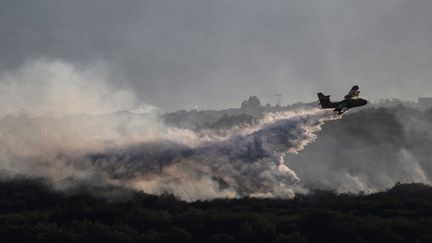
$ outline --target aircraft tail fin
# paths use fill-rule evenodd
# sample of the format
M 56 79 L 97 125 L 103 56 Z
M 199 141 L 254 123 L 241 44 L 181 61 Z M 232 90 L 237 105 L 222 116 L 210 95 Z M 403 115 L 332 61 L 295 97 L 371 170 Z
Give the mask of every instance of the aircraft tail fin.
M 330 95 L 324 95 L 324 94 L 320 92 L 321 93 L 317 93 L 320 103 L 320 104 L 323 109 L 328 108 L 332 108 L 332 102 L 330 100 Z

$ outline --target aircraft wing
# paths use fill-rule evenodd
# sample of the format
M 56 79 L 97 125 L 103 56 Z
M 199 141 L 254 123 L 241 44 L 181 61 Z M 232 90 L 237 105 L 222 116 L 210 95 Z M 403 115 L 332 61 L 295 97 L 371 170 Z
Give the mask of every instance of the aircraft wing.
M 355 85 L 355 87 L 354 85 L 345 97 L 345 99 L 352 99 L 358 97 L 359 93 L 360 93 L 359 88 L 359 86 Z

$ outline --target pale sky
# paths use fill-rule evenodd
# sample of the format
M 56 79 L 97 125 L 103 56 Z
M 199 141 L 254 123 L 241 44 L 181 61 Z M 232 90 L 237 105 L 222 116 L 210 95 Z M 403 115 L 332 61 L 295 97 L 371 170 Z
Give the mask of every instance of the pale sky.
M 282 94 L 282 104 L 313 101 L 318 90 L 330 94 L 336 99 L 343 96 L 354 84 L 359 85 L 363 96 L 373 101 L 383 98 L 398 98 L 415 101 L 419 96 L 432 96 L 432 1 L 428 0 L 177 0 L 123 0 L 84 0 L 72 1 L 50 0 L 0 0 L 0 71 L 14 71 L 30 60 L 41 58 L 60 60 L 78 66 L 89 66 L 103 63 L 110 74 L 112 85 L 121 88 L 130 88 L 141 102 L 159 107 L 167 111 L 198 106 L 202 109 L 213 108 L 238 107 L 241 101 L 251 95 L 256 95 L 265 103 L 276 103 L 276 93 Z

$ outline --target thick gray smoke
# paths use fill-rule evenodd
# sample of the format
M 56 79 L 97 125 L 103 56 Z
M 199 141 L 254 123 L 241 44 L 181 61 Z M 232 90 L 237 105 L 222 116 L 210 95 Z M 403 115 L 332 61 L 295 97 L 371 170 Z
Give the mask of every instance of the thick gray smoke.
M 130 186 L 151 193 L 172 193 L 184 199 L 189 200 L 247 195 L 260 196 L 293 196 L 293 187 L 300 179 L 284 162 L 284 156 L 288 153 L 297 153 L 316 138 L 315 134 L 325 120 L 333 119 L 331 113 L 314 109 L 306 111 L 288 112 L 267 114 L 253 124 L 228 130 L 221 134 L 211 130 L 194 131 L 165 126 L 150 106 L 143 106 L 136 103 L 131 92 L 127 90 L 113 90 L 105 81 L 109 78 L 101 67 L 79 68 L 60 61 L 39 60 L 27 64 L 17 71 L 1 74 L 2 94 L 0 129 L 0 166 L 5 173 L 48 177 L 58 186 L 64 186 L 65 181 L 83 180 L 92 183 L 106 183 Z M 136 111 L 113 112 L 120 109 Z
M 104 70 L 103 65 L 88 67 L 76 67 L 61 61 L 39 60 L 27 64 L 15 71 L 1 74 L 0 105 L 0 168 L 3 174 L 11 175 L 19 174 L 49 178 L 58 188 L 66 187 L 77 181 L 101 185 L 120 185 L 155 194 L 171 193 L 185 200 L 208 199 L 222 197 L 254 196 L 259 197 L 291 197 L 298 191 L 305 192 L 310 186 L 333 189 L 339 192 L 369 192 L 382 190 L 391 187 L 397 182 L 417 182 L 430 183 L 431 169 L 427 144 L 431 142 L 429 116 L 415 113 L 375 110 L 349 114 L 344 119 L 326 123 L 323 131 L 319 132 L 325 121 L 337 119 L 332 112 L 315 109 L 268 113 L 251 124 L 220 131 L 210 129 L 197 131 L 167 126 L 161 120 L 156 108 L 150 105 L 141 105 L 134 98 L 133 92 L 111 87 L 106 80 L 111 78 Z
M 134 187 L 152 193 L 169 192 L 188 200 L 219 197 L 232 197 L 245 195 L 256 196 L 270 196 L 289 197 L 294 195 L 293 186 L 300 180 L 294 171 L 287 167 L 284 161 L 284 156 L 288 153 L 296 153 L 302 150 L 306 144 L 313 142 L 316 137 L 313 133 L 319 130 L 324 121 L 334 118 L 331 112 L 315 110 L 300 112 L 285 112 L 273 114 L 268 114 L 254 125 L 245 128 L 228 131 L 226 136 L 217 136 L 209 131 L 194 135 L 193 142 L 186 140 L 173 142 L 169 137 L 166 141 L 161 141 L 141 144 L 115 151 L 108 151 L 90 156 L 98 171 L 102 171 L 112 178 L 127 181 Z M 172 132 L 173 137 L 180 136 Z
M 296 156 L 287 156 L 286 161 L 292 169 L 294 169 L 304 182 L 304 186 L 331 189 L 341 193 L 346 192 L 356 193 L 361 192 L 375 192 L 390 188 L 397 183 L 410 183 L 414 182 L 430 184 L 432 175 L 430 146 L 432 139 L 429 132 L 432 121 L 431 113 L 401 106 L 389 108 L 369 109 L 360 112 L 347 114 L 344 119 L 326 124 L 318 135 L 318 139 L 302 153 Z
M 55 61 L 43 59 L 28 63 L 16 71 L 0 73 L 0 141 L 1 145 L 0 156 L 0 165 L 3 170 L 23 174 L 39 176 L 48 176 L 56 181 L 72 175 L 80 177 L 90 173 L 83 170 L 77 170 L 77 166 L 69 166 L 63 155 L 78 155 L 104 148 L 108 145 L 132 143 L 140 139 L 136 134 L 145 131 L 149 138 L 158 128 L 157 117 L 150 112 L 154 107 L 137 105 L 132 91 L 113 89 L 107 82 L 108 77 L 102 65 L 96 65 L 89 68 L 80 68 L 61 61 Z M 141 114 L 130 118 L 104 114 L 124 109 L 147 110 L 147 114 Z M 83 163 L 78 167 L 86 167 Z
M 319 130 L 323 121 L 333 118 L 331 113 L 315 110 L 301 112 L 288 112 L 268 115 L 254 125 L 239 129 L 232 129 L 222 136 L 209 131 L 195 132 L 188 130 L 165 127 L 154 129 L 144 129 L 139 126 L 148 126 L 153 123 L 151 116 L 133 113 L 104 115 L 94 117 L 86 115 L 52 119 L 40 118 L 32 118 L 24 116 L 6 117 L 2 119 L 1 126 L 9 129 L 3 135 L 2 168 L 8 172 L 52 178 L 59 186 L 69 179 L 80 179 L 95 183 L 107 183 L 129 186 L 150 193 L 160 194 L 165 192 L 172 193 L 186 200 L 205 199 L 219 197 L 235 197 L 243 195 L 258 196 L 272 196 L 289 197 L 294 195 L 293 186 L 301 180 L 284 162 L 284 156 L 288 153 L 296 153 L 302 150 L 306 144 L 313 142 L 316 137 L 314 132 Z M 43 127 L 49 123 L 49 130 Z

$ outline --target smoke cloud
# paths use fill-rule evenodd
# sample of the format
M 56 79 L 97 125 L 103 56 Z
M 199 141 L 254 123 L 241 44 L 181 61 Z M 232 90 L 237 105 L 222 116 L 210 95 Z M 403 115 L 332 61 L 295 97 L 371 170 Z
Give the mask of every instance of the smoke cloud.
M 64 62 L 44 59 L 40 59 L 28 63 L 14 71 L 0 73 L 0 113 L 1 168 L 7 171 L 36 176 L 48 176 L 56 180 L 61 180 L 68 176 L 85 176 L 92 173 L 86 171 L 87 167 L 84 163 L 74 163 L 67 161 L 66 156 L 79 156 L 88 152 L 122 144 L 133 143 L 140 139 L 139 133 L 146 133 L 148 139 L 155 135 L 158 128 L 157 118 L 154 107 L 139 105 L 130 90 L 115 89 L 108 84 L 109 79 L 101 64 L 90 67 L 77 67 Z M 146 111 L 146 113 L 137 113 L 135 117 L 116 116 L 113 112 L 119 110 L 129 110 Z
M 301 178 L 284 163 L 284 156 L 289 153 L 297 153 L 316 139 L 315 131 L 319 131 L 324 121 L 334 118 L 331 112 L 321 111 L 317 109 L 267 114 L 251 125 L 233 128 L 222 133 L 211 130 L 194 131 L 166 126 L 160 120 L 153 107 L 137 105 L 132 91 L 117 90 L 107 85 L 106 79 L 110 78 L 101 67 L 79 68 L 60 61 L 39 60 L 28 63 L 16 71 L 1 74 L 2 96 L 1 109 L 4 116 L 0 119 L 1 167 L 4 172 L 50 178 L 60 188 L 68 181 L 82 180 L 91 183 L 110 184 L 128 186 L 150 193 L 172 193 L 186 200 L 208 199 L 218 197 L 235 197 L 244 195 L 289 197 L 294 195 L 293 187 Z M 137 107 L 146 107 L 146 112 L 129 112 Z
M 123 89 L 115 89 L 109 85 L 109 78 L 102 64 L 89 67 L 80 67 L 71 65 L 61 61 L 56 61 L 45 59 L 39 59 L 28 62 L 16 71 L 2 72 L 0 76 L 0 112 L 3 114 L 15 114 L 22 113 L 38 115 L 65 115 L 81 113 L 96 114 L 100 114 L 133 108 L 137 106 L 136 98 L 133 92 Z
M 338 192 L 373 192 L 388 188 L 399 182 L 421 182 L 430 184 L 430 172 L 429 158 L 423 145 L 429 142 L 418 139 L 429 135 L 430 122 L 422 116 L 403 111 L 397 112 L 386 110 L 367 110 L 346 115 L 343 120 L 329 111 L 324 111 L 314 108 L 265 114 L 250 124 L 224 130 L 206 129 L 196 130 L 182 129 L 166 125 L 160 118 L 157 108 L 137 102 L 132 91 L 108 85 L 111 77 L 102 64 L 86 67 L 80 67 L 57 60 L 40 59 L 26 64 L 18 70 L 0 73 L 1 80 L 0 156 L 0 168 L 3 175 L 24 175 L 49 178 L 57 188 L 65 188 L 78 181 L 95 185 L 119 185 L 154 194 L 171 193 L 187 201 L 225 197 L 253 196 L 258 197 L 292 197 L 298 192 L 306 192 L 310 187 L 332 189 Z
M 218 137 L 212 140 L 208 140 L 209 135 L 205 134 L 206 140 L 194 147 L 182 147 L 179 152 L 168 154 L 164 151 L 159 155 L 152 154 L 154 161 L 158 166 L 152 166 L 153 170 L 148 170 L 149 160 L 139 160 L 150 156 L 141 152 L 132 152 L 127 150 L 107 156 L 105 152 L 102 158 L 98 157 L 99 166 L 103 167 L 105 171 L 112 171 L 119 177 L 124 178 L 131 171 L 136 173 L 131 180 L 135 187 L 154 193 L 162 192 L 169 192 L 189 200 L 204 198 L 241 196 L 258 196 L 262 195 L 284 197 L 290 197 L 294 195 L 293 186 L 300 180 L 296 173 L 285 164 L 284 157 L 287 153 L 297 153 L 303 149 L 305 145 L 314 141 L 316 137 L 313 133 L 318 130 L 324 121 L 334 118 L 331 112 L 315 110 L 300 112 L 284 112 L 276 114 L 269 114 L 255 125 L 240 130 L 230 131 L 226 137 Z M 128 159 L 110 163 L 112 156 Z M 117 167 L 120 163 L 122 175 L 117 174 Z M 203 185 L 210 186 L 206 190 L 202 190 Z M 159 167 L 162 160 L 165 166 Z M 141 169 L 142 165 L 148 169 Z M 107 164 L 111 168 L 105 168 Z M 184 190 L 189 193 L 183 194 Z
M 319 134 L 316 142 L 309 146 L 301 153 L 295 156 L 287 156 L 286 161 L 290 168 L 294 170 L 304 183 L 304 186 L 316 188 L 331 189 L 341 193 L 375 192 L 390 188 L 397 183 L 421 183 L 430 184 L 431 173 L 429 149 L 431 138 L 428 131 L 432 121 L 429 113 L 401 106 L 389 108 L 369 109 L 356 113 L 347 115 L 342 119 L 325 125 Z

